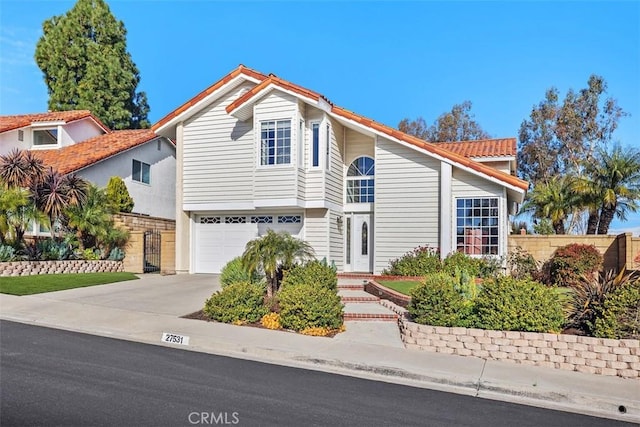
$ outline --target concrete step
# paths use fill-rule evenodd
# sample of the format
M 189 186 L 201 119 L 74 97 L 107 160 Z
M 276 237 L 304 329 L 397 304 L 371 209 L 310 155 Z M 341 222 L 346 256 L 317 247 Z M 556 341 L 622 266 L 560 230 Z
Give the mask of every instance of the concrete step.
M 397 314 L 376 302 L 345 302 L 344 315 L 344 321 L 390 321 L 395 322 L 399 317 Z
M 340 278 L 338 278 L 338 290 L 342 289 L 349 290 L 347 289 L 358 290 L 364 290 L 364 285 L 366 281 L 362 279 Z
M 351 302 L 355 303 L 378 302 L 380 299 L 377 297 L 366 292 L 362 290 L 348 289 L 339 289 L 338 294 L 340 296 L 343 303 Z

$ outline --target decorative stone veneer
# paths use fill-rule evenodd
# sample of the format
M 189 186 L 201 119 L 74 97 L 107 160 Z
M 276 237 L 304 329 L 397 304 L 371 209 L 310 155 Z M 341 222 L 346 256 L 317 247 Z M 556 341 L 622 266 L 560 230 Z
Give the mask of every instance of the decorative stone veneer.
M 0 262 L 0 277 L 17 276 L 25 276 L 43 274 L 84 273 L 101 272 L 124 272 L 123 261 L 99 260 L 65 260 L 63 261 L 26 261 Z
M 561 334 L 487 330 L 455 327 L 441 327 L 422 325 L 409 321 L 407 310 L 389 301 L 381 300 L 380 303 L 396 312 L 400 317 L 399 324 L 402 340 L 406 348 L 496 360 L 597 374 L 639 379 L 640 375 L 640 340 L 630 339 L 607 339 Z

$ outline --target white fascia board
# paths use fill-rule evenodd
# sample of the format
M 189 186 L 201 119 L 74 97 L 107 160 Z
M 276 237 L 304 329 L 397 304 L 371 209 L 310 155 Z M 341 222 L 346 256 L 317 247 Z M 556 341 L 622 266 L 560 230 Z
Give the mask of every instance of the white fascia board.
M 357 129 L 364 134 L 370 137 L 374 137 L 377 135 L 385 135 L 362 124 L 335 114 L 336 113 L 329 112 L 329 115 L 345 126 L 355 130 Z
M 232 202 L 230 203 L 183 203 L 183 211 L 248 211 L 255 210 L 254 202 Z
M 33 128 L 47 128 L 61 126 L 63 126 L 68 123 L 62 120 L 58 120 L 56 121 L 42 121 L 32 122 L 30 126 Z
M 492 157 L 488 156 L 484 156 L 482 157 L 471 157 L 469 158 L 473 160 L 480 163 L 486 162 L 503 161 L 513 161 L 517 158 L 514 156 L 498 156 Z
M 194 105 L 188 108 L 177 116 L 173 118 L 154 131 L 159 134 L 164 130 L 184 121 L 193 114 L 211 103 L 221 95 L 228 91 L 230 87 L 236 87 L 238 80 L 243 80 L 252 82 L 257 84 L 261 81 L 241 73 L 237 76 L 210 94 Z
M 273 83 L 271 83 L 264 88 L 259 92 L 253 95 L 249 102 L 238 107 L 230 112 L 228 114 L 232 115 L 238 111 L 248 107 L 248 106 L 253 104 L 265 96 L 273 90 L 277 90 L 295 97 L 307 103 L 317 106 L 318 102 L 310 98 L 301 95 L 296 92 L 285 89 L 278 85 Z

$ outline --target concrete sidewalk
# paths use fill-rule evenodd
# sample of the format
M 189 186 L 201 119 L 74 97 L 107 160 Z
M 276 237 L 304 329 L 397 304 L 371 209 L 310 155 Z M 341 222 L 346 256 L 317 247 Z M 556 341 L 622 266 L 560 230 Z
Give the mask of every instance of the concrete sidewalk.
M 640 380 L 626 379 L 573 372 L 465 357 L 409 350 L 393 345 L 385 345 L 384 333 L 359 322 L 347 322 L 347 332 L 334 338 L 309 337 L 293 333 L 207 322 L 178 317 L 201 309 L 206 298 L 219 288 L 216 275 L 188 275 L 169 276 L 147 275 L 140 280 L 23 297 L 0 294 L 0 318 L 9 320 L 158 345 L 169 345 L 161 343 L 163 331 L 190 337 L 188 346 L 174 345 L 180 348 L 308 369 L 312 369 L 426 388 L 640 423 Z

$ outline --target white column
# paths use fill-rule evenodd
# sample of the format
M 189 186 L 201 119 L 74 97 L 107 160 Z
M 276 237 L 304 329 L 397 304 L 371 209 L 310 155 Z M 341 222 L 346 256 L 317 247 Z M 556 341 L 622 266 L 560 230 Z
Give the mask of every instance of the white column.
M 176 199 L 175 197 L 176 213 L 175 264 L 176 274 L 190 273 L 190 269 L 191 233 L 189 213 L 183 210 L 183 123 L 179 123 L 176 128 Z
M 445 162 L 441 162 L 440 181 L 440 234 L 439 232 L 440 250 L 441 258 L 444 259 L 452 250 L 452 241 L 453 237 L 452 230 L 452 168 L 451 164 Z

